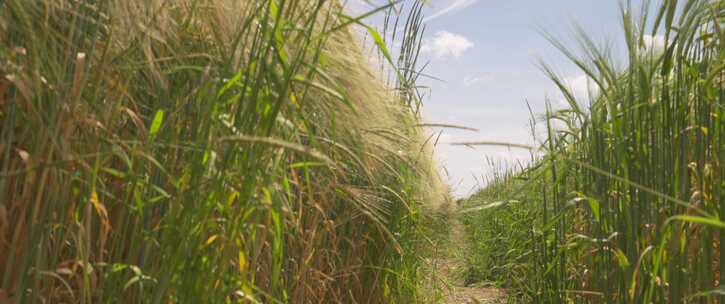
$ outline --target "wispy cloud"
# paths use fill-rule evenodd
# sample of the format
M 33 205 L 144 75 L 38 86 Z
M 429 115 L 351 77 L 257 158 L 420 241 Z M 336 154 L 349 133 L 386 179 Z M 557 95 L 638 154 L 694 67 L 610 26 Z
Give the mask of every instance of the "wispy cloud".
M 430 54 L 437 59 L 458 58 L 462 56 L 464 52 L 475 45 L 465 37 L 461 35 L 442 30 L 435 33 L 433 38 L 425 40 L 421 49 L 424 54 Z
M 441 10 L 425 18 L 424 18 L 423 22 L 428 22 L 435 19 L 443 16 L 460 10 L 475 4 L 479 0 L 453 0 L 453 3 Z
M 478 84 L 492 80 L 492 77 L 488 75 L 483 75 L 481 76 L 468 76 L 464 77 L 463 81 L 463 85 L 466 87 L 471 87 Z

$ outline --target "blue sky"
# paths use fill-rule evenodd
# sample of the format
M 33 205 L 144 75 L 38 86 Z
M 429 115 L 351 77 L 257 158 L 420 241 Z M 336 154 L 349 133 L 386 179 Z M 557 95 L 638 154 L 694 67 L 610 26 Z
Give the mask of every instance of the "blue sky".
M 622 32 L 618 0 L 435 0 L 425 7 L 426 27 L 423 49 L 424 61 L 430 61 L 425 73 L 443 80 L 422 79 L 421 84 L 430 87 L 430 93 L 422 110 L 425 122 L 463 125 L 481 130 L 477 132 L 444 129 L 436 151 L 440 164 L 446 168 L 447 178 L 457 196 L 466 196 L 482 185 L 482 176 L 491 170 L 485 162 L 486 156 L 506 163 L 529 159 L 528 152 L 504 148 L 482 147 L 474 149 L 448 144 L 460 141 L 498 141 L 533 144 L 529 124 L 530 117 L 525 101 L 529 102 L 536 113 L 544 113 L 546 97 L 553 100 L 562 99 L 551 82 L 537 66 L 540 58 L 556 69 L 578 95 L 586 97 L 587 79 L 541 35 L 540 28 L 570 44 L 574 22 L 598 41 L 605 42 L 618 41 Z M 359 8 L 365 5 L 353 4 Z

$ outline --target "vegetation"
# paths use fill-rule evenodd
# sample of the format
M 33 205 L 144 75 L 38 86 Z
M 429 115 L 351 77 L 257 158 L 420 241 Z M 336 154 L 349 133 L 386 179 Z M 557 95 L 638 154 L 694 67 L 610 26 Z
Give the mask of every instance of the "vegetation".
M 542 69 L 561 90 L 568 107 L 551 108 L 541 120 L 545 135 L 540 147 L 484 142 L 466 145 L 501 145 L 532 150 L 531 166 L 493 171 L 488 187 L 462 202 L 456 215 L 431 158 L 431 138 L 426 138 L 419 118 L 418 61 L 422 32 L 422 1 L 412 1 L 405 14 L 392 2 L 359 17 L 348 16 L 342 1 L 273 0 L 62 0 L 44 1 L 0 0 L 0 303 L 429 303 L 444 300 L 435 263 L 459 250 L 461 218 L 467 234 L 465 285 L 488 281 L 507 289 L 512 301 L 550 303 L 725 303 L 723 242 L 725 238 L 725 112 L 723 102 L 725 83 L 725 0 L 665 0 L 653 7 L 647 0 L 637 14 L 628 0 L 621 9 L 626 62 L 621 67 L 613 49 L 576 30 L 581 56 L 547 33 L 547 37 L 590 79 L 590 98 L 582 101 L 550 67 L 542 63 Z M 379 13 L 385 22 L 381 32 L 363 23 L 365 18 Z
M 346 14 L 338 1 L 257 0 L 251 1 L 211 0 L 73 0 L 39 1 L 9 0 L 0 3 L 0 302 L 23 303 L 383 303 L 426 302 L 417 291 L 421 284 L 419 248 L 426 244 L 421 226 L 421 204 L 448 198 L 433 167 L 418 120 L 420 100 L 415 87 L 417 53 L 420 42 L 420 4 L 414 4 L 397 38 L 404 43 L 396 61 L 385 45 L 391 40 Z M 371 66 L 370 46 L 385 70 L 395 75 L 388 84 Z M 366 30 L 373 44 L 364 46 L 352 26 Z M 389 5 L 370 13 L 389 12 Z
M 540 192 L 543 182 L 538 179 L 531 181 L 507 164 L 499 164 L 491 173 L 487 187 L 474 194 L 463 202 L 461 218 L 466 230 L 468 245 L 466 249 L 467 267 L 464 280 L 470 284 L 482 282 L 492 283 L 504 288 L 528 288 L 526 281 L 537 276 L 533 267 L 531 241 L 534 237 L 532 227 L 541 226 L 540 209 L 532 208 L 532 204 L 536 202 L 533 198 L 540 198 Z M 513 297 L 520 296 L 525 290 L 515 290 L 508 294 Z
M 618 68 L 611 48 L 598 46 L 578 29 L 577 40 L 583 49 L 581 57 L 556 40 L 551 41 L 590 78 L 592 96 L 588 102 L 578 100 L 564 82 L 545 64 L 542 68 L 560 88 L 569 106 L 561 110 L 551 109 L 544 119 L 547 135 L 542 147 L 530 148 L 541 152 L 542 157 L 531 168 L 502 176 L 489 187 L 466 201 L 467 227 L 474 241 L 471 260 L 472 278 L 494 279 L 516 291 L 512 293 L 524 302 L 551 303 L 716 303 L 724 301 L 722 275 L 725 270 L 723 245 L 725 224 L 725 180 L 725 130 L 723 57 L 725 8 L 724 1 L 665 1 L 653 8 L 646 2 L 636 18 L 629 1 L 621 6 L 627 59 L 624 68 Z M 656 46 L 656 37 L 662 37 L 663 46 Z

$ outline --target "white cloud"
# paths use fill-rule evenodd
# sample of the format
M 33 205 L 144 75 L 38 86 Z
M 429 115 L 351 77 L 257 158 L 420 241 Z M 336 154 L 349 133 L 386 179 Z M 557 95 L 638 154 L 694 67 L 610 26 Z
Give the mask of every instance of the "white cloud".
M 565 78 L 564 80 L 569 86 L 571 92 L 576 99 L 582 100 L 595 96 L 598 94 L 598 88 L 596 84 L 588 76 L 584 75 L 580 75 L 578 76 Z
M 437 59 L 458 58 L 462 56 L 465 51 L 473 47 L 475 45 L 465 37 L 461 35 L 456 34 L 445 31 L 437 31 L 432 39 L 426 39 L 420 51 L 425 54 L 430 54 Z
M 598 86 L 591 78 L 583 74 L 574 76 L 564 77 L 561 79 L 564 85 L 576 100 L 580 107 L 586 105 L 591 98 L 596 98 L 600 91 Z M 555 108 L 567 108 L 571 106 L 561 90 L 556 86 L 552 84 L 550 92 L 553 92 L 551 100 L 554 101 Z
M 661 35 L 654 35 L 656 36 L 648 35 L 644 35 L 643 37 L 644 49 L 648 51 L 650 51 L 659 52 L 664 51 L 665 45 L 665 41 L 663 36 Z
M 492 80 L 492 77 L 491 77 L 487 75 L 484 75 L 480 76 L 468 76 L 464 77 L 463 81 L 463 85 L 466 87 L 471 87 L 478 84 Z
M 428 17 L 424 18 L 423 22 L 427 22 L 445 15 L 458 11 L 474 4 L 479 0 L 453 0 L 453 2 L 445 8 L 439 11 Z

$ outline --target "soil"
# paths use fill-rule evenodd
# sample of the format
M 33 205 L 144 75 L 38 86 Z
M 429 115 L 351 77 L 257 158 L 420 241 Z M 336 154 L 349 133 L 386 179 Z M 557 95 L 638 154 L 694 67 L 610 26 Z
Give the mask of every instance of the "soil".
M 506 296 L 503 290 L 495 288 L 466 286 L 464 277 L 462 273 L 465 268 L 464 250 L 465 246 L 465 232 L 462 224 L 454 213 L 450 219 L 450 245 L 449 250 L 445 250 L 441 254 L 437 261 L 439 274 L 448 287 L 444 292 L 443 304 L 493 304 L 506 303 Z

